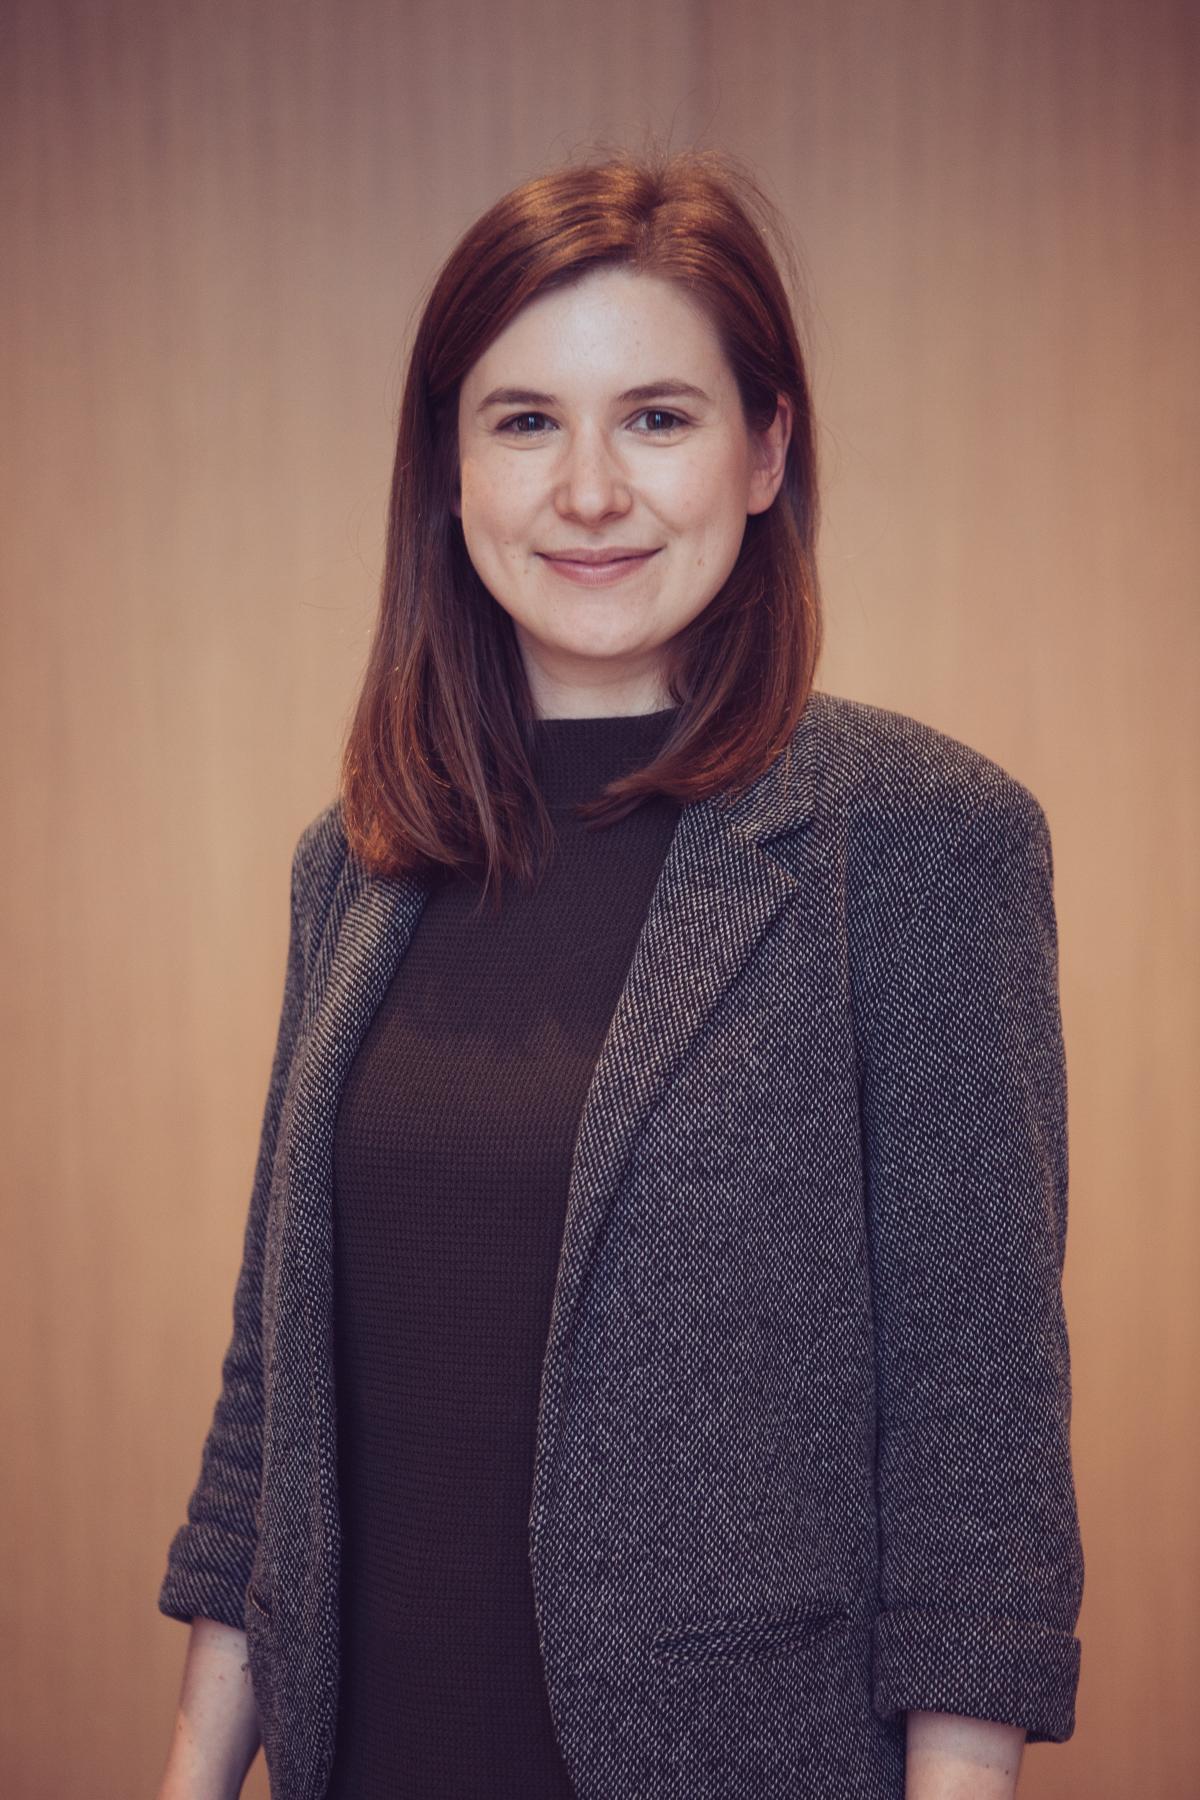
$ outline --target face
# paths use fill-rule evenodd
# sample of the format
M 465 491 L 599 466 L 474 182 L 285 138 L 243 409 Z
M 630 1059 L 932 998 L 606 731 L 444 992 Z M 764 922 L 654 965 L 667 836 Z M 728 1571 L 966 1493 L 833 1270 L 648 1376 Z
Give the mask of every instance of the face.
M 710 319 L 677 284 L 608 266 L 529 302 L 482 355 L 461 384 L 458 415 L 460 496 L 455 505 L 471 560 L 485 587 L 512 618 L 538 713 L 545 717 L 648 712 L 672 704 L 663 684 L 670 642 L 716 595 L 736 563 L 748 515 L 768 509 L 782 480 L 791 416 L 785 398 L 768 432 L 752 435 L 744 421 L 737 384 Z

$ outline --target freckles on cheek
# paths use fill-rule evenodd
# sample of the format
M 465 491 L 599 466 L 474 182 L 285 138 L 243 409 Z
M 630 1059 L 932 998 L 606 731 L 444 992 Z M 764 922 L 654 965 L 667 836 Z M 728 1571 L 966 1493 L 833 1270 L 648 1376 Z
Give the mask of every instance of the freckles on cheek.
M 512 537 L 522 515 L 522 500 L 520 484 L 512 480 L 494 476 L 480 481 L 476 497 L 481 514 L 488 519 L 498 539 L 507 540 Z
M 719 528 L 714 523 L 714 514 L 716 507 L 715 501 L 713 506 L 697 519 L 692 529 L 692 539 L 694 550 L 694 566 L 698 571 L 706 568 L 714 559 L 714 549 L 719 545 L 721 534 Z

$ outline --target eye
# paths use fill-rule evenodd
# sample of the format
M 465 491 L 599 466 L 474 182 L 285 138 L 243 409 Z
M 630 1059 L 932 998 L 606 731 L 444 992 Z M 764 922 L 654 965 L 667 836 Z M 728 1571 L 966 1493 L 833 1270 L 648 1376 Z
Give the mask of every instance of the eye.
M 661 408 L 646 408 L 637 416 L 643 418 L 648 417 L 659 420 L 671 421 L 659 430 L 644 432 L 639 435 L 664 435 L 677 429 L 688 422 L 681 415 Z
M 512 429 L 519 424 L 523 425 L 530 421 L 545 420 L 545 415 L 535 412 L 526 412 L 503 420 L 496 430 L 511 435 L 537 435 L 537 432 L 519 431 Z

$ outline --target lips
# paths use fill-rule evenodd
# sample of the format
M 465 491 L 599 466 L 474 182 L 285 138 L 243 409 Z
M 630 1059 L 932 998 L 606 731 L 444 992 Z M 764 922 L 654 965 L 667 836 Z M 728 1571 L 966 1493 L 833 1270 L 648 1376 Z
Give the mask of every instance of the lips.
M 593 551 L 581 550 L 539 553 L 547 560 L 558 563 L 569 563 L 584 566 L 601 566 L 612 562 L 640 560 L 656 553 L 654 549 L 646 550 L 620 548 L 603 551 Z
M 631 577 L 657 554 L 657 550 L 641 551 L 618 548 L 609 551 L 555 555 L 540 553 L 550 570 L 562 579 L 581 587 L 606 587 Z

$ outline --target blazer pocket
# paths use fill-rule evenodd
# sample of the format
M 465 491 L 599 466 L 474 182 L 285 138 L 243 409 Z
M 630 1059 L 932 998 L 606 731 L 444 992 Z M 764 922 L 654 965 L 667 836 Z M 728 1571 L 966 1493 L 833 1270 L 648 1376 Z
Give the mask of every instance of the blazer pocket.
M 838 1633 L 848 1620 L 849 1605 L 839 1598 L 816 1599 L 741 1615 L 691 1621 L 657 1630 L 651 1643 L 651 1659 L 659 1665 L 736 1664 L 795 1652 Z

